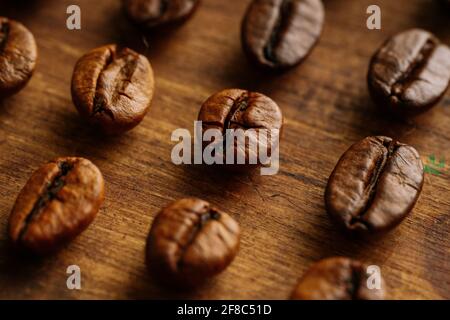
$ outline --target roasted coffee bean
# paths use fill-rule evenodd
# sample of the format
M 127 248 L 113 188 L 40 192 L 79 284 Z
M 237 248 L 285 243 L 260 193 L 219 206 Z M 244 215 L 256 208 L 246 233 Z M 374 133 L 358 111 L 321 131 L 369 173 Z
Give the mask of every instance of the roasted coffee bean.
M 370 275 L 367 271 L 367 266 L 358 261 L 343 257 L 334 257 L 322 260 L 312 266 L 300 280 L 292 294 L 291 299 L 298 300 L 382 300 L 385 296 L 385 283 L 381 277 L 378 284 L 368 281 Z M 379 285 L 378 289 L 376 285 Z
M 102 175 L 97 167 L 88 160 L 81 158 L 69 157 L 67 158 L 59 158 L 44 165 L 34 172 L 20 193 L 16 201 L 9 220 L 9 234 L 12 241 L 16 246 L 36 254 L 44 254 L 53 252 L 82 232 L 94 219 L 104 198 L 104 183 Z
M 151 30 L 163 26 L 179 24 L 187 20 L 195 11 L 200 1 L 201 0 L 122 0 L 125 12 L 131 21 L 144 30 Z
M 447 90 L 450 79 L 450 48 L 439 41 L 435 36 L 428 32 L 420 29 L 413 29 L 398 34 L 387 40 L 375 54 L 371 61 L 368 74 L 368 84 L 370 92 L 373 98 L 381 107 L 398 115 L 407 116 L 415 115 L 425 111 L 432 107 L 440 100 Z
M 373 234 L 390 230 L 402 221 L 412 210 L 420 194 L 424 180 L 423 164 L 417 151 L 412 147 L 387 137 L 378 136 L 366 138 L 350 147 L 344 154 L 339 161 L 329 179 L 325 196 L 326 208 L 331 217 L 342 227 L 349 232 L 364 235 Z
M 257 153 L 263 148 L 267 151 L 267 155 L 271 157 L 272 149 L 277 148 L 283 124 L 282 112 L 276 103 L 271 99 L 263 94 L 237 89 L 227 89 L 213 95 L 203 104 L 199 113 L 198 120 L 202 122 L 203 136 L 209 130 L 214 129 L 219 131 L 222 136 L 222 140 L 214 142 L 221 145 L 223 163 L 227 164 L 229 168 L 242 169 L 252 168 L 261 164 L 260 158 Z M 234 148 L 234 163 L 230 164 L 226 158 L 226 153 L 229 148 Z M 239 128 L 246 136 L 246 141 L 245 145 L 231 133 L 239 134 Z M 245 163 L 238 163 L 239 159 L 243 159 Z M 205 142 L 205 147 L 211 142 Z M 262 138 L 263 134 L 267 138 Z M 252 159 L 256 159 L 252 164 Z
M 35 40 L 31 32 L 24 26 L 18 22 L 4 17 L 0 17 L 0 99 L 9 96 L 19 91 L 27 84 L 33 73 L 36 65 L 37 57 L 37 48 Z
M 242 25 L 242 42 L 244 50 L 252 61 L 263 67 L 271 69 L 284 69 L 292 67 L 302 62 L 312 49 L 317 42 L 321 33 L 324 20 L 324 9 L 321 0 L 253 0 L 250 5 L 244 18 Z
M 82 57 L 77 63 L 74 70 L 72 81 L 72 99 L 80 114 L 95 127 L 108 134 L 119 134 L 131 129 L 140 123 L 148 111 L 153 97 L 154 87 L 154 78 L 152 68 L 147 58 L 127 48 L 120 49 L 115 45 L 107 45 L 93 50 Z
M 149 268 L 162 282 L 181 287 L 192 287 L 200 285 L 209 278 L 221 272 L 231 263 L 238 251 L 240 235 L 239 225 L 228 215 L 211 206 L 208 202 L 193 198 L 188 198 L 174 202 L 159 212 L 152 225 L 147 242 L 147 263 Z

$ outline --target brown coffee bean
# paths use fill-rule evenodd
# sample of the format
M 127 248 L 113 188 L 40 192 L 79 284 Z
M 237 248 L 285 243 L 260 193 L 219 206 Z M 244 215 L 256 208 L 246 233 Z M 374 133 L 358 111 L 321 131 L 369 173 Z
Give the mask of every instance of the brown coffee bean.
M 433 35 L 425 30 L 413 29 L 398 34 L 387 40 L 375 54 L 371 61 L 368 74 L 368 82 L 370 93 L 379 106 L 391 112 L 405 116 L 415 115 L 425 111 L 434 106 L 444 95 L 449 85 L 450 79 L 450 48 L 442 43 Z
M 122 0 L 124 10 L 130 20 L 144 30 L 150 30 L 164 26 L 178 24 L 187 20 L 195 11 L 200 1 L 201 0 Z
M 335 257 L 322 260 L 312 266 L 300 280 L 292 294 L 290 299 L 299 300 L 382 300 L 385 296 L 385 284 L 382 278 L 380 280 L 380 288 L 369 288 L 368 284 L 370 274 L 367 271 L 367 266 L 358 261 L 342 257 Z
M 115 45 L 107 45 L 93 50 L 82 57 L 77 63 L 74 70 L 72 81 L 72 98 L 75 105 L 80 114 L 95 127 L 108 134 L 119 134 L 131 129 L 140 123 L 148 111 L 153 97 L 154 87 L 153 70 L 147 58 L 127 48 L 120 49 Z
M 198 120 L 202 122 L 203 136 L 209 130 L 214 129 L 219 131 L 222 136 L 222 140 L 214 142 L 221 145 L 223 162 L 230 168 L 237 169 L 241 168 L 244 169 L 253 168 L 261 163 L 258 152 L 262 147 L 267 151 L 267 155 L 271 155 L 273 149 L 278 147 L 278 142 L 281 135 L 283 123 L 282 113 L 278 105 L 270 98 L 260 93 L 237 89 L 229 89 L 216 93 L 204 102 L 199 113 Z M 237 133 L 241 129 L 248 139 L 246 144 L 239 145 L 239 139 L 232 136 L 229 130 L 234 130 L 233 133 Z M 226 155 L 227 149 L 234 147 L 234 163 L 231 164 L 227 162 Z M 243 159 L 245 163 L 239 164 L 238 159 Z M 212 142 L 205 142 L 205 147 Z M 253 164 L 249 160 L 256 159 Z M 260 136 L 267 135 L 265 139 Z
M 67 157 L 69 158 L 59 158 L 44 165 L 34 172 L 20 193 L 16 201 L 9 220 L 9 235 L 13 243 L 17 246 L 38 254 L 46 254 L 54 251 L 81 233 L 94 219 L 104 198 L 104 183 L 102 175 L 98 168 L 88 160 L 81 158 Z
M 351 233 L 366 235 L 388 231 L 400 223 L 412 210 L 420 194 L 424 180 L 423 164 L 417 151 L 412 147 L 387 137 L 379 136 L 375 137 L 369 137 L 355 144 L 348 150 L 344 154 L 339 161 L 329 179 L 325 196 L 326 208 L 331 217 L 342 227 Z
M 181 287 L 185 286 L 190 287 L 201 285 L 209 278 L 221 272 L 231 263 L 238 251 L 240 235 L 239 225 L 228 215 L 211 206 L 208 202 L 193 198 L 188 198 L 174 202 L 159 212 L 152 225 L 147 242 L 147 264 L 152 273 L 156 274 L 162 282 Z
M 244 18 L 242 25 L 242 42 L 244 50 L 252 61 L 263 67 L 271 69 L 284 69 L 292 67 L 303 61 L 310 52 L 319 39 L 321 33 L 324 20 L 324 10 L 321 0 L 253 0 L 250 5 Z
M 0 17 L 0 99 L 9 96 L 21 90 L 27 83 L 33 74 L 36 64 L 38 54 L 35 40 L 31 32 L 19 22 L 4 17 Z

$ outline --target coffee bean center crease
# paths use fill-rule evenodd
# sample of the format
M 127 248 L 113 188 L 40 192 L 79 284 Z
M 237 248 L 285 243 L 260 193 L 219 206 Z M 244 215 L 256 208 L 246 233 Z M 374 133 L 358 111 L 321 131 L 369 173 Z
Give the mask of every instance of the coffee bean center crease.
M 430 38 L 423 46 L 417 56 L 412 62 L 409 66 L 405 73 L 401 75 L 399 79 L 393 84 L 391 91 L 391 98 L 395 101 L 402 100 L 401 96 L 403 93 L 414 80 L 418 78 L 423 69 L 425 68 L 426 64 L 433 52 L 436 48 L 436 43 Z
M 179 258 L 177 264 L 178 269 L 182 269 L 184 261 L 184 257 L 189 247 L 194 243 L 204 227 L 209 223 L 213 221 L 220 221 L 220 213 L 212 208 L 208 208 L 206 213 L 202 213 L 196 224 L 193 227 L 187 242 L 182 247 L 180 244 L 181 253 Z M 194 211 L 190 211 L 197 215 L 198 213 Z
M 235 100 L 233 105 L 229 113 L 226 118 L 224 128 L 226 129 L 230 129 L 231 124 L 237 124 L 241 126 L 243 125 L 237 121 L 239 117 L 238 117 L 240 113 L 244 112 L 248 107 L 249 105 L 249 96 L 248 92 L 244 92 L 240 97 Z
M 30 213 L 29 213 L 24 221 L 23 226 L 20 233 L 19 238 L 23 238 L 33 220 L 35 220 L 46 206 L 52 201 L 57 198 L 60 190 L 64 187 L 66 183 L 65 179 L 69 173 L 73 169 L 73 165 L 67 162 L 62 162 L 58 164 L 59 172 L 52 181 L 48 183 L 47 187 L 44 191 L 39 197 L 35 203 Z
M 349 279 L 347 279 L 347 291 L 351 300 L 358 300 L 358 291 L 360 286 L 361 278 L 360 273 L 353 267 L 352 266 L 351 275 Z
M 104 112 L 114 120 L 114 113 L 111 109 L 118 100 L 120 96 L 125 96 L 130 100 L 134 100 L 126 91 L 127 86 L 131 84 L 131 79 L 137 67 L 139 57 L 135 54 L 133 54 L 124 50 L 118 53 L 110 50 L 110 55 L 105 64 L 97 80 L 92 116 Z M 120 63 L 120 69 L 113 79 L 109 80 L 112 84 L 107 84 L 107 88 L 101 83 L 100 79 L 103 77 L 107 78 L 104 74 L 110 70 L 114 63 Z M 112 102 L 108 104 L 108 99 Z M 114 90 L 108 89 L 113 88 Z
M 10 26 L 8 22 L 0 22 L 0 54 L 2 54 L 7 43 L 10 30 Z
M 292 0 L 283 0 L 279 7 L 278 12 L 278 16 L 275 24 L 267 43 L 264 48 L 264 55 L 267 60 L 275 63 L 279 62 L 274 52 L 276 47 L 280 43 L 283 32 L 289 24 L 292 8 Z
M 383 146 L 386 150 L 383 154 L 383 156 L 378 158 L 374 169 L 369 179 L 369 183 L 367 184 L 363 199 L 365 199 L 366 203 L 359 212 L 357 212 L 355 216 L 353 216 L 349 223 L 352 226 L 356 224 L 364 224 L 369 230 L 373 227 L 363 219 L 364 215 L 369 209 L 372 205 L 376 195 L 378 183 L 380 181 L 380 177 L 384 170 L 384 169 L 391 160 L 393 155 L 399 147 L 399 145 L 396 141 L 392 140 L 393 141 L 382 141 Z

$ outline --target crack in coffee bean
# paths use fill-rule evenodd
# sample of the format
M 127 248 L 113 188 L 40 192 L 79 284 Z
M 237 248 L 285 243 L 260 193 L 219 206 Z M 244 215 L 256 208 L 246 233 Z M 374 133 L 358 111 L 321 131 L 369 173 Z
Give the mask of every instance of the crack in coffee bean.
M 8 40 L 10 30 L 10 26 L 8 21 L 4 22 L 0 21 L 0 54 L 2 54 Z
M 351 270 L 350 278 L 347 281 L 348 284 L 347 289 L 348 294 L 351 300 L 357 300 L 358 298 L 358 291 L 361 285 L 361 275 L 360 270 L 357 270 L 354 266 L 350 266 Z
M 50 181 L 47 187 L 44 191 L 39 197 L 35 203 L 31 211 L 27 216 L 25 220 L 19 236 L 21 240 L 28 230 L 29 225 L 35 220 L 46 206 L 57 197 L 58 192 L 65 186 L 65 178 L 73 168 L 73 165 L 67 162 L 62 162 L 58 164 L 60 172 L 56 175 L 52 181 Z
M 383 146 L 386 148 L 386 153 L 377 159 L 375 170 L 373 171 L 368 184 L 366 192 L 367 196 L 366 204 L 359 213 L 352 217 L 349 223 L 351 225 L 358 223 L 364 224 L 369 230 L 372 226 L 363 220 L 363 216 L 372 205 L 375 198 L 379 181 L 380 176 L 391 159 L 394 153 L 399 147 L 397 141 L 391 140 L 393 141 L 382 141 Z
M 233 129 L 231 125 L 235 125 L 242 129 L 253 129 L 264 128 L 261 126 L 252 126 L 246 125 L 238 121 L 237 120 L 240 114 L 244 113 L 246 109 L 250 106 L 250 101 L 249 92 L 243 92 L 241 96 L 235 99 L 231 97 L 228 97 L 234 101 L 232 106 L 226 117 L 225 121 L 223 123 L 218 121 L 203 121 L 202 123 L 206 125 L 210 125 L 222 128 L 222 134 L 226 140 L 227 133 L 227 129 Z M 223 142 L 226 143 L 226 141 Z
M 391 87 L 391 97 L 395 103 L 402 99 L 401 96 L 410 83 L 414 81 L 419 75 L 423 70 L 436 47 L 435 40 L 429 39 L 424 45 L 423 47 L 409 67 L 405 72 Z
M 410 213 L 419 197 L 424 180 L 423 165 L 417 151 L 412 147 L 389 138 L 381 137 L 368 137 L 356 143 L 344 153 L 330 176 L 325 193 L 325 201 L 327 212 L 340 227 L 353 234 L 360 235 L 368 235 L 385 232 L 395 227 Z
M 204 102 L 198 116 L 198 120 L 202 122 L 202 130 L 204 135 L 209 129 L 219 130 L 222 138 L 218 141 L 213 141 L 214 145 L 213 156 L 220 156 L 216 153 L 219 152 L 223 158 L 225 163 L 228 156 L 234 153 L 233 158 L 240 162 L 239 166 L 244 170 L 253 169 L 261 164 L 255 164 L 252 159 L 259 158 L 256 153 L 264 147 L 269 157 L 272 153 L 273 148 L 277 147 L 283 124 L 282 114 L 278 105 L 270 98 L 262 94 L 239 89 L 227 89 L 213 95 Z M 204 149 L 209 144 L 202 141 Z M 266 139 L 259 138 L 266 133 Z M 239 146 L 240 141 L 246 145 Z M 229 163 L 229 168 L 234 165 Z M 256 159 L 257 162 L 261 159 Z
M 192 228 L 191 234 L 188 240 L 181 249 L 181 253 L 177 265 L 178 268 L 182 268 L 184 261 L 184 257 L 188 248 L 196 241 L 196 239 L 206 225 L 212 221 L 220 221 L 220 213 L 216 210 L 210 207 L 207 212 L 202 214 L 198 220 L 197 224 Z M 199 214 L 197 212 L 191 211 L 195 214 Z
M 224 129 L 230 129 L 232 123 L 240 125 L 240 124 L 236 122 L 237 115 L 245 111 L 249 106 L 249 93 L 247 92 L 243 92 L 242 95 L 235 100 L 233 105 L 229 113 L 228 114 L 224 124 Z
M 105 62 L 104 67 L 103 65 L 102 71 L 97 79 L 95 93 L 93 105 L 92 116 L 93 116 L 98 113 L 104 112 L 108 112 L 110 110 L 105 106 L 107 102 L 105 101 L 104 97 L 98 94 L 99 90 L 99 80 L 100 76 L 104 70 L 106 70 L 110 64 L 114 61 L 114 54 L 113 50 L 109 49 L 109 54 L 108 58 Z M 110 115 L 113 120 L 114 117 L 111 112 L 107 113 Z
M 290 10 L 292 4 L 292 0 L 283 0 L 278 9 L 279 10 L 278 17 L 269 39 L 267 43 L 264 48 L 264 55 L 266 59 L 274 63 L 278 63 L 278 58 L 274 55 L 274 50 L 281 40 L 282 31 L 286 29 L 288 25 L 289 17 L 291 14 Z
M 137 66 L 138 56 L 130 53 L 126 53 L 122 50 L 121 52 L 114 52 L 110 49 L 110 57 L 106 62 L 101 73 L 100 72 L 99 79 L 103 72 L 108 69 L 111 64 L 118 59 L 125 59 L 126 63 L 121 69 L 117 75 L 112 81 L 115 89 L 111 98 L 112 105 L 118 100 L 118 95 L 126 96 L 128 99 L 133 100 L 130 96 L 125 93 L 125 89 L 128 84 L 131 83 L 131 79 Z M 94 107 L 92 113 L 92 117 L 99 113 L 104 112 L 114 119 L 114 113 L 107 106 L 107 101 L 106 97 L 103 93 L 99 88 L 98 80 L 97 78 L 97 83 L 94 100 Z

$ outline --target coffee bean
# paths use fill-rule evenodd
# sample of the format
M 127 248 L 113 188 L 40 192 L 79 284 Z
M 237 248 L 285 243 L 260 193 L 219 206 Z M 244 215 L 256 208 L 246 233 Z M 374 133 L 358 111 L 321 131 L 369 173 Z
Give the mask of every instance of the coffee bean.
M 432 107 L 442 98 L 448 87 L 450 79 L 450 48 L 439 41 L 435 36 L 428 32 L 420 29 L 413 29 L 398 34 L 387 40 L 375 54 L 371 61 L 368 74 L 368 83 L 370 92 L 374 100 L 383 108 L 396 114 L 404 116 L 412 116 L 423 112 Z
M 380 274 L 379 288 L 373 287 L 371 281 L 369 280 L 370 274 L 367 273 L 367 266 L 358 261 L 343 257 L 334 257 L 322 260 L 312 266 L 300 280 L 292 294 L 290 299 L 299 300 L 382 300 L 385 296 L 385 284 Z M 367 283 L 370 282 L 370 287 Z
M 36 65 L 37 57 L 37 47 L 32 33 L 24 26 L 18 22 L 4 17 L 0 17 L 0 99 L 9 96 L 21 90 L 27 84 L 33 73 Z
M 104 198 L 104 184 L 102 175 L 97 167 L 88 160 L 81 158 L 67 157 L 69 158 L 59 158 L 44 165 L 34 172 L 20 193 L 16 201 L 9 220 L 9 235 L 14 245 L 37 254 L 44 254 L 53 252 L 82 232 L 94 219 Z
M 150 30 L 164 26 L 179 24 L 187 20 L 195 11 L 200 1 L 201 0 L 122 0 L 123 4 L 124 10 L 130 20 L 144 30 Z
M 234 147 L 234 165 L 227 163 L 229 167 L 246 169 L 254 167 L 250 160 L 253 158 L 257 160 L 254 164 L 256 166 L 261 164 L 261 160 L 258 156 L 258 150 L 264 147 L 267 151 L 267 155 L 271 155 L 273 148 L 278 147 L 278 142 L 280 137 L 283 124 L 282 112 L 276 103 L 268 97 L 260 93 L 237 89 L 227 89 L 213 95 L 203 104 L 199 113 L 198 120 L 202 122 L 203 134 L 212 129 L 218 130 L 222 135 L 222 140 L 215 143 L 222 143 L 223 161 L 226 164 L 226 152 L 228 148 Z M 239 146 L 239 139 L 233 137 L 228 129 L 236 131 L 241 129 L 248 139 L 245 146 Z M 238 158 L 244 159 L 245 164 L 238 164 Z M 267 140 L 260 136 L 267 133 Z M 206 142 L 204 147 L 210 143 Z M 272 138 L 274 143 L 270 142 Z M 275 130 L 271 132 L 268 130 Z
M 321 33 L 324 20 L 324 10 L 321 0 L 253 0 L 250 5 L 244 18 L 242 25 L 242 42 L 244 50 L 252 61 L 263 67 L 271 69 L 284 69 L 292 67 L 303 61 L 310 52 L 319 39 Z
M 369 137 L 353 145 L 340 159 L 329 179 L 325 196 L 326 208 L 331 217 L 342 227 L 349 232 L 364 235 L 373 234 L 390 230 L 402 221 L 413 208 L 420 194 L 424 180 L 423 164 L 417 151 L 412 147 L 387 137 L 378 136 L 376 137 Z
M 147 263 L 150 270 L 162 281 L 180 287 L 192 287 L 200 285 L 209 278 L 221 272 L 231 263 L 238 251 L 240 235 L 239 225 L 228 215 L 211 206 L 208 202 L 193 197 L 176 201 L 159 212 L 152 225 L 147 242 Z
M 115 45 L 107 45 L 93 50 L 82 57 L 76 64 L 72 79 L 72 98 L 75 105 L 81 115 L 95 127 L 108 134 L 119 134 L 131 129 L 140 123 L 148 111 L 153 97 L 154 87 L 154 80 L 152 68 L 147 58 L 127 48 L 120 49 Z

